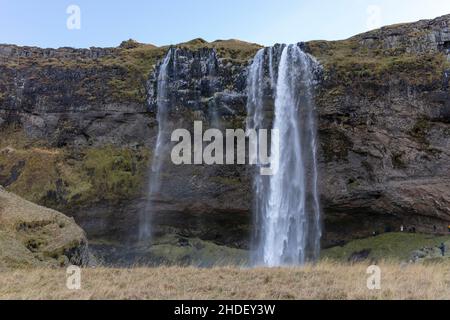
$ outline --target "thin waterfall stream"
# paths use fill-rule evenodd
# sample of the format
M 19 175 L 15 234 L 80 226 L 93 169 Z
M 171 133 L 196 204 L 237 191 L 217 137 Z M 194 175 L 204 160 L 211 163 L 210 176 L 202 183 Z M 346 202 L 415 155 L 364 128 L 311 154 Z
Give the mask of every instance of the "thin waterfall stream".
M 160 192 L 161 184 L 161 175 L 164 159 L 168 152 L 168 148 L 170 144 L 170 134 L 168 125 L 169 99 L 168 85 L 170 80 L 169 71 L 170 63 L 175 67 L 176 49 L 171 48 L 166 55 L 159 68 L 159 73 L 157 79 L 157 113 L 158 131 L 156 143 L 153 156 L 152 164 L 150 168 L 148 190 L 148 196 L 149 198 L 140 216 L 139 233 L 139 240 L 144 241 L 151 239 L 151 214 L 153 198 Z

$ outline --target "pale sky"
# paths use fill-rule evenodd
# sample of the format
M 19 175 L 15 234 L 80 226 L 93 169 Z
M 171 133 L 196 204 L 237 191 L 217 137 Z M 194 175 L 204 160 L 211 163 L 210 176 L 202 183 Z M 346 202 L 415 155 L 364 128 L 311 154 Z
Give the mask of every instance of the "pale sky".
M 0 43 L 9 43 L 21 45 L 34 45 L 42 47 L 59 47 L 63 46 L 80 47 L 98 46 L 103 47 L 119 45 L 122 40 L 132 38 L 141 42 L 162 45 L 178 43 L 201 37 L 208 41 L 234 38 L 266 45 L 277 43 L 292 43 L 317 39 L 332 40 L 343 39 L 379 26 L 397 23 L 433 18 L 450 13 L 450 0 L 245 0 L 69 0 L 0 0 Z M 79 16 L 76 11 L 67 10 L 70 5 L 75 5 L 80 11 Z M 67 27 L 68 18 L 72 29 Z

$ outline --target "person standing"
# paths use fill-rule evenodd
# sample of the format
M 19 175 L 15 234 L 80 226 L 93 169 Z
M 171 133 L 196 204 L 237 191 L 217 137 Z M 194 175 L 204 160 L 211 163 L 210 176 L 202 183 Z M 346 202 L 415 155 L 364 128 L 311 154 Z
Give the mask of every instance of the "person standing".
M 439 245 L 439 248 L 443 257 L 445 256 L 446 248 L 446 247 L 444 243 L 441 243 L 440 247 Z

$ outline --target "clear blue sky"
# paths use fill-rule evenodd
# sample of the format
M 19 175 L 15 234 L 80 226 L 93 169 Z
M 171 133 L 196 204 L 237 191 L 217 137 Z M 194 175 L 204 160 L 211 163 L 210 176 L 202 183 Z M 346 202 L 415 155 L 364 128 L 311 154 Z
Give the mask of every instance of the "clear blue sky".
M 163 45 L 182 42 L 199 37 L 209 41 L 234 38 L 269 45 L 279 42 L 290 43 L 318 39 L 332 40 L 345 38 L 380 25 L 414 21 L 422 19 L 431 18 L 450 13 L 450 0 L 258 0 L 70 0 L 0 0 L 0 43 L 8 43 L 46 47 L 70 46 L 74 47 L 107 46 L 117 46 L 123 40 L 132 38 L 141 42 Z M 66 22 L 69 16 L 66 12 L 68 5 L 78 5 L 81 12 L 81 28 L 77 30 L 68 30 Z

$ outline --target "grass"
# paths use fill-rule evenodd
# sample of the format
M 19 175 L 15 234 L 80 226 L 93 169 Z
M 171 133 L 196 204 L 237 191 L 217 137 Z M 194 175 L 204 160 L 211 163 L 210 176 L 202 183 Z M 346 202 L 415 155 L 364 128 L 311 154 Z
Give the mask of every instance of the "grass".
M 346 40 L 338 41 L 312 41 L 307 44 L 310 52 L 323 64 L 325 72 L 324 76 L 326 82 L 334 83 L 329 89 L 322 93 L 322 100 L 330 101 L 350 90 L 364 93 L 364 95 L 373 98 L 377 98 L 377 87 L 387 86 L 391 81 L 402 82 L 415 87 L 424 88 L 439 88 L 442 83 L 443 72 L 450 66 L 444 53 L 410 53 L 406 47 L 401 46 L 390 49 L 383 48 L 382 42 L 378 40 L 370 49 L 360 43 L 360 38 L 355 37 Z
M 0 269 L 5 268 L 24 268 L 34 266 L 56 266 L 65 265 L 68 261 L 71 252 L 81 248 L 86 241 L 84 233 L 71 219 L 55 211 L 42 207 L 36 205 L 20 198 L 13 194 L 6 192 L 0 188 Z
M 188 245 L 183 247 L 178 245 L 177 240 L 172 235 L 167 235 L 157 241 L 150 249 L 150 251 L 155 258 L 160 260 L 163 265 L 174 266 L 193 266 L 208 267 L 215 266 L 242 265 L 248 263 L 248 251 L 217 245 L 212 242 L 195 238 L 187 239 L 189 243 Z
M 32 269 L 0 272 L 0 299 L 185 299 L 240 299 L 244 300 L 263 299 L 322 299 L 333 300 L 356 299 L 450 299 L 450 264 L 412 265 L 402 265 L 391 263 L 381 263 L 381 290 L 369 290 L 366 284 L 369 276 L 366 272 L 369 264 L 342 264 L 326 261 L 314 266 L 310 265 L 302 268 L 246 269 L 229 267 L 207 269 L 166 267 L 154 268 L 113 269 L 99 268 L 82 270 L 81 279 L 82 290 L 73 291 L 66 289 L 66 272 L 62 269 Z
M 336 247 L 324 250 L 322 253 L 323 258 L 328 259 L 333 259 L 341 261 L 348 261 L 353 254 L 366 250 L 371 251 L 367 259 L 379 261 L 383 260 L 404 261 L 409 261 L 414 252 L 422 250 L 425 248 L 432 249 L 438 254 L 437 246 L 444 242 L 450 250 L 450 236 L 436 236 L 421 234 L 406 233 L 387 233 L 374 237 L 352 241 L 341 247 Z

